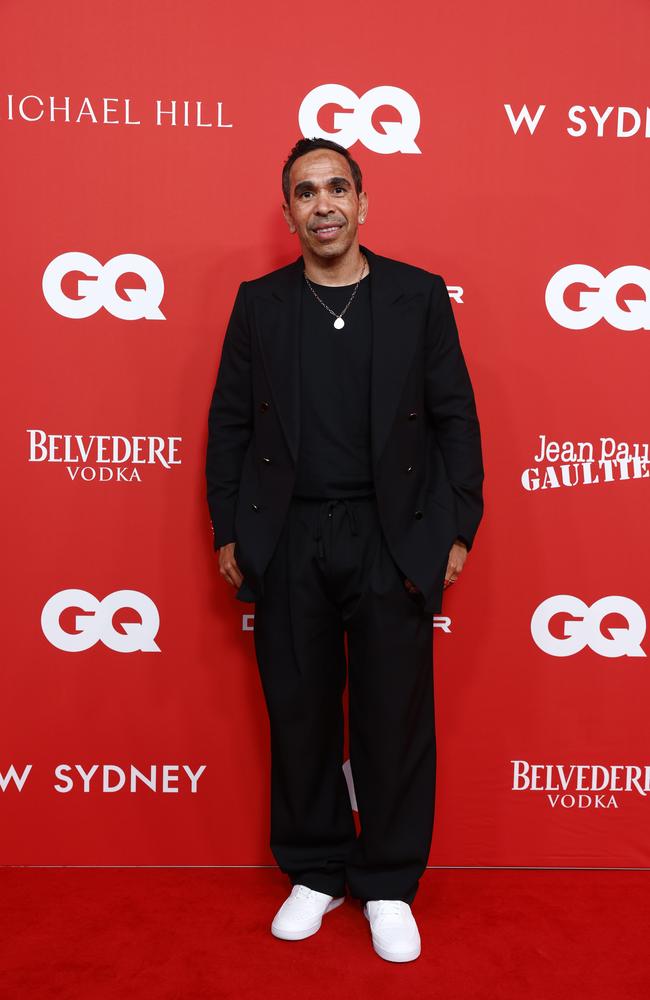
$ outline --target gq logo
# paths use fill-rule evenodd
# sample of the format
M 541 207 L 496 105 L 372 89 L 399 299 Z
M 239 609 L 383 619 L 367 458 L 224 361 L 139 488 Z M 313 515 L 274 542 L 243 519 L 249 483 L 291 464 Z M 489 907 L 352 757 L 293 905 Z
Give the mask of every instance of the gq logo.
M 559 325 L 572 330 L 588 329 L 604 318 L 612 327 L 628 331 L 650 329 L 650 270 L 641 266 L 631 265 L 619 267 L 605 277 L 596 268 L 582 264 L 573 264 L 560 269 L 550 280 L 546 288 L 545 301 L 549 314 Z M 643 290 L 643 299 L 625 299 L 626 310 L 621 309 L 617 302 L 617 293 L 626 284 L 634 284 Z M 579 293 L 579 309 L 570 309 L 564 302 L 564 292 L 573 285 L 587 285 Z
M 153 601 L 141 592 L 130 590 L 119 590 L 99 601 L 91 594 L 81 589 L 67 589 L 54 595 L 46 602 L 41 614 L 41 627 L 47 640 L 57 648 L 67 652 L 75 652 L 87 650 L 100 641 L 115 652 L 126 653 L 142 650 L 146 652 L 161 651 L 155 640 L 160 622 L 159 613 Z M 142 621 L 122 623 L 124 634 L 116 631 L 112 623 L 113 615 L 124 608 L 134 609 Z M 75 616 L 76 633 L 67 632 L 61 627 L 60 618 L 63 611 L 72 608 L 80 608 L 85 614 Z
M 43 275 L 42 288 L 46 300 L 53 310 L 69 319 L 82 319 L 93 315 L 103 307 L 117 319 L 132 320 L 142 319 L 159 320 L 166 319 L 159 307 L 164 291 L 164 282 L 160 270 L 150 259 L 138 254 L 122 254 L 114 257 L 103 265 L 91 255 L 81 252 L 69 252 L 60 255 L 48 264 Z M 146 287 L 125 289 L 128 300 L 121 298 L 116 291 L 117 280 L 127 272 L 137 273 L 142 279 Z M 61 288 L 62 279 L 71 272 L 80 272 L 85 276 L 76 280 L 76 291 L 79 298 L 69 298 Z
M 298 113 L 299 127 L 304 137 L 320 136 L 331 139 L 348 149 L 358 139 L 370 150 L 380 154 L 405 153 L 421 153 L 415 142 L 420 126 L 420 115 L 418 105 L 410 94 L 399 88 L 391 86 L 380 86 L 370 89 L 360 97 L 348 87 L 338 84 L 324 84 L 310 91 L 303 100 Z M 382 121 L 383 134 L 375 130 L 372 121 L 373 112 L 382 105 L 391 105 L 400 116 L 400 121 Z M 333 115 L 334 133 L 325 132 L 318 124 L 318 113 L 328 103 L 342 108 Z
M 538 647 L 551 656 L 565 657 L 573 655 L 587 646 L 600 655 L 610 658 L 625 656 L 638 657 L 646 656 L 640 645 L 645 635 L 646 627 L 645 615 L 637 603 L 626 597 L 613 595 L 601 598 L 589 606 L 573 595 L 554 595 L 541 603 L 535 611 L 531 620 L 531 634 Z M 602 621 L 609 613 L 618 613 L 627 620 L 627 628 L 607 627 L 608 634 L 604 636 L 601 626 Z M 549 623 L 556 614 L 571 615 L 572 619 L 564 621 L 562 638 L 557 638 L 549 631 Z

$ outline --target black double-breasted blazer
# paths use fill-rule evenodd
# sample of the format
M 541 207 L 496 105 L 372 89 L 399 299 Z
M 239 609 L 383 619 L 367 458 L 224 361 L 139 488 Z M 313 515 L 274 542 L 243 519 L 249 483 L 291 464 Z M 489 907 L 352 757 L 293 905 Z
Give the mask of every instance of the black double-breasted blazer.
M 368 260 L 372 319 L 371 402 L 371 459 L 379 516 L 388 547 L 400 570 L 423 592 L 425 612 L 440 612 L 444 577 L 450 546 L 458 536 L 471 548 L 483 511 L 483 466 L 480 431 L 474 396 L 445 282 L 441 276 L 361 247 Z M 254 601 L 263 595 L 263 576 L 283 526 L 294 487 L 300 430 L 299 327 L 304 264 L 302 255 L 288 265 L 240 284 L 227 328 L 209 411 L 206 465 L 207 498 L 214 534 L 214 549 L 235 541 L 235 558 L 245 579 L 235 595 L 241 600 Z

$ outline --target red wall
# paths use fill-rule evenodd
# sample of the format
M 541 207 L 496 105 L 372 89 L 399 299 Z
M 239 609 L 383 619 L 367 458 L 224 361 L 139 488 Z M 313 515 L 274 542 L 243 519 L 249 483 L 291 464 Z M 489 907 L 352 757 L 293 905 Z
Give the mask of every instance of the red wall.
M 1 862 L 13 864 L 274 864 L 268 845 L 268 724 L 253 651 L 253 606 L 242 605 L 218 574 L 202 480 L 208 408 L 226 322 L 239 283 L 293 260 L 301 251 L 281 218 L 280 170 L 312 103 L 320 130 L 344 141 L 362 167 L 370 207 L 362 241 L 373 250 L 442 273 L 449 288 L 476 396 L 485 449 L 485 516 L 463 572 L 436 622 L 434 663 L 439 759 L 433 865 L 647 866 L 650 862 L 647 638 L 649 312 L 647 54 L 650 8 L 646 2 L 404 4 L 362 2 L 338 8 L 166 2 L 55 5 L 7 0 L 0 11 L 4 47 L 0 102 L 4 204 L 2 288 L 5 388 L 3 395 L 4 649 L 0 706 Z M 125 770 L 126 788 L 102 790 L 103 766 Z M 148 773 L 156 765 L 157 786 L 129 788 L 130 767 Z M 119 452 L 135 437 L 165 440 L 138 445 L 135 464 Z M 617 462 L 600 464 L 602 438 L 617 442 Z M 307 96 L 326 83 L 353 91 L 337 109 L 338 92 Z M 109 438 L 86 458 L 81 455 L 94 434 Z M 540 454 L 541 441 L 566 443 L 563 452 Z M 72 781 L 58 781 L 57 766 L 72 768 Z M 77 766 L 94 773 L 86 793 Z

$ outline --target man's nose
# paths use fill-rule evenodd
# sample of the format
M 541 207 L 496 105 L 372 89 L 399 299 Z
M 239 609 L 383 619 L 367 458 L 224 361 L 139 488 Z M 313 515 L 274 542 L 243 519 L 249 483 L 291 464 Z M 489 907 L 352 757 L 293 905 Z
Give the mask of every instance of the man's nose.
M 333 210 L 329 199 L 330 197 L 328 192 L 322 191 L 316 196 L 316 205 L 315 210 L 318 215 L 327 214 Z

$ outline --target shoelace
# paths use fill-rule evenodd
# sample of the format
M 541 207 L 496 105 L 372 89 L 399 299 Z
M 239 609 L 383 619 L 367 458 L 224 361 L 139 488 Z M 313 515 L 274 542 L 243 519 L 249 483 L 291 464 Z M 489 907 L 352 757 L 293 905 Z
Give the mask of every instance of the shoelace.
M 306 886 L 299 884 L 295 895 L 307 898 L 313 894 L 314 890 Z

